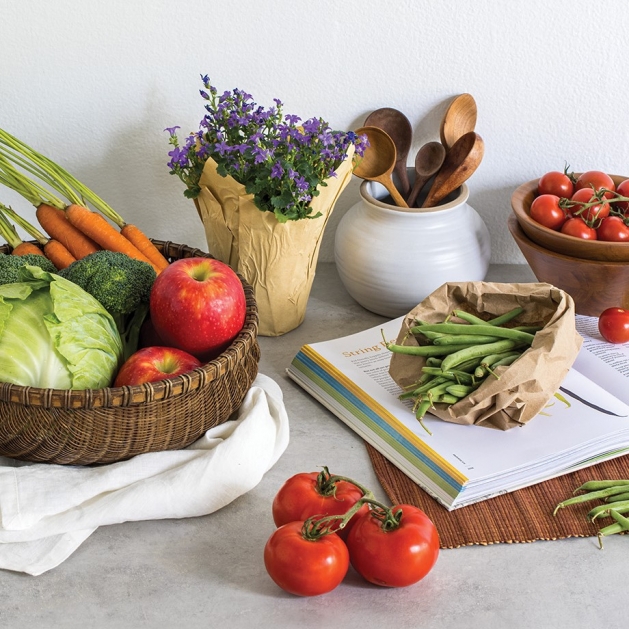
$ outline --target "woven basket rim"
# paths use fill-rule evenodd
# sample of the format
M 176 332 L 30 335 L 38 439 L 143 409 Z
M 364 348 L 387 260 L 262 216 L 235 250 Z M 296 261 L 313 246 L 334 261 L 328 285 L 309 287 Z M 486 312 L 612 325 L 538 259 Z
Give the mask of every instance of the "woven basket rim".
M 198 368 L 176 377 L 139 385 L 82 390 L 43 388 L 23 386 L 4 382 L 0 383 L 0 401 L 43 407 L 82 409 L 88 408 L 133 406 L 149 402 L 174 398 L 201 387 L 224 374 L 243 352 L 248 353 L 256 343 L 258 327 L 258 315 L 253 288 L 240 273 L 236 272 L 244 289 L 246 300 L 246 314 L 244 326 L 227 349 L 216 358 Z M 161 252 L 168 258 L 215 257 L 200 249 L 163 240 L 151 239 Z M 4 244 L 0 249 L 2 253 L 10 252 L 11 248 Z

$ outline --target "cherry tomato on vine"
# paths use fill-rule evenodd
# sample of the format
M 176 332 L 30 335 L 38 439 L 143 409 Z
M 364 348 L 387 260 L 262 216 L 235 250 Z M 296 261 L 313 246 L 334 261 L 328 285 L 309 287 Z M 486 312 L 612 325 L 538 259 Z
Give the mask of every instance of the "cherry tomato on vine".
M 379 585 L 393 587 L 404 587 L 417 582 L 426 576 L 436 563 L 439 552 L 439 539 L 437 531 L 433 523 L 423 511 L 411 505 L 404 504 L 391 507 L 389 515 L 396 515 L 396 521 L 382 515 L 381 510 L 375 509 L 360 517 L 352 529 L 347 539 L 351 564 L 367 581 Z
M 544 226 L 557 231 L 561 228 L 567 217 L 565 211 L 559 206 L 560 197 L 550 194 L 542 194 L 533 200 L 530 207 L 530 215 L 532 219 Z
M 618 216 L 609 216 L 604 218 L 596 230 L 598 239 L 603 241 L 624 242 L 629 242 L 629 226 Z
M 601 171 L 593 170 L 585 172 L 578 177 L 575 186 L 575 191 L 584 188 L 593 189 L 597 191 L 603 188 L 607 189 L 613 192 L 616 190 L 615 184 L 612 178 L 607 174 Z M 604 195 L 610 198 L 614 195 L 607 193 Z
M 538 194 L 551 194 L 563 198 L 570 198 L 574 191 L 574 184 L 570 177 L 565 173 L 557 171 L 552 171 L 543 175 L 538 182 Z
M 620 195 L 624 197 L 629 197 L 629 178 L 619 183 L 615 191 Z M 616 208 L 623 212 L 626 216 L 629 209 L 629 201 L 616 201 L 615 204 Z
M 602 219 L 609 215 L 610 211 L 610 204 L 603 200 L 599 201 L 590 188 L 581 188 L 574 193 L 570 200 L 578 203 L 569 208 L 569 212 L 574 216 L 579 216 L 586 222 L 590 223 L 597 219 Z M 595 203 L 587 208 L 583 206 L 590 203 Z
M 601 334 L 606 341 L 616 344 L 629 342 L 629 310 L 618 307 L 612 307 L 603 311 L 598 320 L 598 327 Z
M 325 534 L 319 537 L 311 538 L 305 528 L 304 522 L 290 522 L 275 530 L 264 547 L 264 561 L 267 572 L 276 584 L 287 592 L 300 596 L 315 596 L 329 592 L 339 585 L 347 573 L 349 566 L 349 556 L 347 547 L 341 538 L 335 533 Z
M 589 226 L 581 217 L 572 217 L 563 224 L 560 231 L 564 234 L 583 239 L 590 240 L 597 240 L 597 230 Z
M 286 523 L 299 520 L 303 521 L 312 516 L 343 515 L 363 496 L 363 492 L 356 484 L 343 480 L 335 480 L 326 469 L 322 472 L 300 473 L 293 476 L 286 481 L 275 496 L 272 506 L 272 512 L 275 525 L 279 527 Z M 345 539 L 359 515 L 368 511 L 368 505 L 364 504 L 357 513 L 339 533 Z

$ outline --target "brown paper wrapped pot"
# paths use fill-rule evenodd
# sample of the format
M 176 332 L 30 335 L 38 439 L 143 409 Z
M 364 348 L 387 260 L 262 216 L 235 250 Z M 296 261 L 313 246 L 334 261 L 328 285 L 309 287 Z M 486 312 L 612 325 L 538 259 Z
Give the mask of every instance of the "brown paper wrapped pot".
M 489 376 L 478 389 L 452 406 L 437 404 L 429 412 L 446 421 L 462 424 L 473 424 L 505 430 L 525 424 L 542 410 L 558 389 L 577 356 L 583 340 L 575 328 L 575 307 L 571 296 L 552 285 L 544 283 L 509 283 L 465 282 L 444 284 L 425 299 L 405 317 L 397 342 L 407 344 L 417 344 L 413 336 L 406 333 L 416 318 L 433 323 L 442 322 L 454 309 L 465 310 L 487 320 L 520 306 L 525 309 L 513 325 L 543 324 L 544 328 L 536 333 L 533 343 L 516 362 L 508 367 L 500 367 L 495 371 L 499 378 Z M 421 357 L 393 353 L 389 372 L 395 382 L 403 387 L 417 381 L 426 360 Z
M 253 201 L 253 195 L 246 193 L 245 188 L 230 176 L 223 177 L 217 173 L 215 160 L 207 159 L 200 182 L 201 191 L 195 202 L 200 217 L 203 223 L 210 254 L 237 270 L 253 286 L 259 315 L 259 335 L 278 336 L 298 327 L 303 321 L 314 276 L 322 238 L 326 225 L 338 198 L 352 176 L 353 147 L 345 160 L 338 168 L 335 176 L 326 180 L 327 185 L 319 188 L 320 194 L 311 201 L 312 214 L 322 213 L 321 217 L 280 223 L 272 212 L 260 211 Z

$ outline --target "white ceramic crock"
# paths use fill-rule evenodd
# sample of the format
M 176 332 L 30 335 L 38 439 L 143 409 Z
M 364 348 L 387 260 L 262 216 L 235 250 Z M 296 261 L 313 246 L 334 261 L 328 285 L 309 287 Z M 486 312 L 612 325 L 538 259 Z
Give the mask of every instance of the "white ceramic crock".
M 335 237 L 335 260 L 339 275 L 349 294 L 365 308 L 375 313 L 392 318 L 406 314 L 426 297 L 445 282 L 472 281 L 483 281 L 488 270 L 491 250 L 489 232 L 481 217 L 467 202 L 469 194 L 468 187 L 464 184 L 447 198 L 445 203 L 429 210 L 408 212 L 380 200 L 390 198 L 385 188 L 377 183 L 365 181 L 360 186 L 361 200 L 348 210 L 339 223 Z

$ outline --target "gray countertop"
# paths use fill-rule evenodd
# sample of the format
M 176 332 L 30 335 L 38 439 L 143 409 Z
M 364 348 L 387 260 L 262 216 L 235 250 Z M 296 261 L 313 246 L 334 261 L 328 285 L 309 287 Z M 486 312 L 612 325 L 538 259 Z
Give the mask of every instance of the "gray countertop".
M 274 529 L 270 502 L 283 482 L 297 472 L 319 470 L 323 464 L 372 488 L 380 500 L 387 499 L 376 478 L 361 439 L 284 375 L 286 366 L 304 343 L 325 340 L 366 329 L 385 320 L 356 304 L 341 286 L 334 264 L 319 264 L 305 322 L 297 329 L 279 338 L 260 338 L 262 353 L 260 371 L 276 380 L 282 388 L 290 422 L 290 444 L 281 459 L 256 488 L 214 514 L 198 518 L 139 522 L 101 527 L 59 567 L 38 577 L 0 570 L 0 629 L 23 627 L 31 629 L 126 627 L 254 628 L 263 627 L 345 627 L 388 626 L 448 629 L 463 626 L 469 629 L 610 627 L 621 627 L 625 599 L 624 570 L 629 552 L 629 537 L 619 535 L 607 539 L 601 552 L 595 538 L 469 547 L 442 551 L 433 572 L 416 585 L 401 589 L 385 589 L 367 584 L 351 569 L 345 581 L 334 591 L 321 597 L 299 598 L 282 592 L 266 574 L 262 558 L 264 544 Z M 492 266 L 488 281 L 535 281 L 527 265 Z

